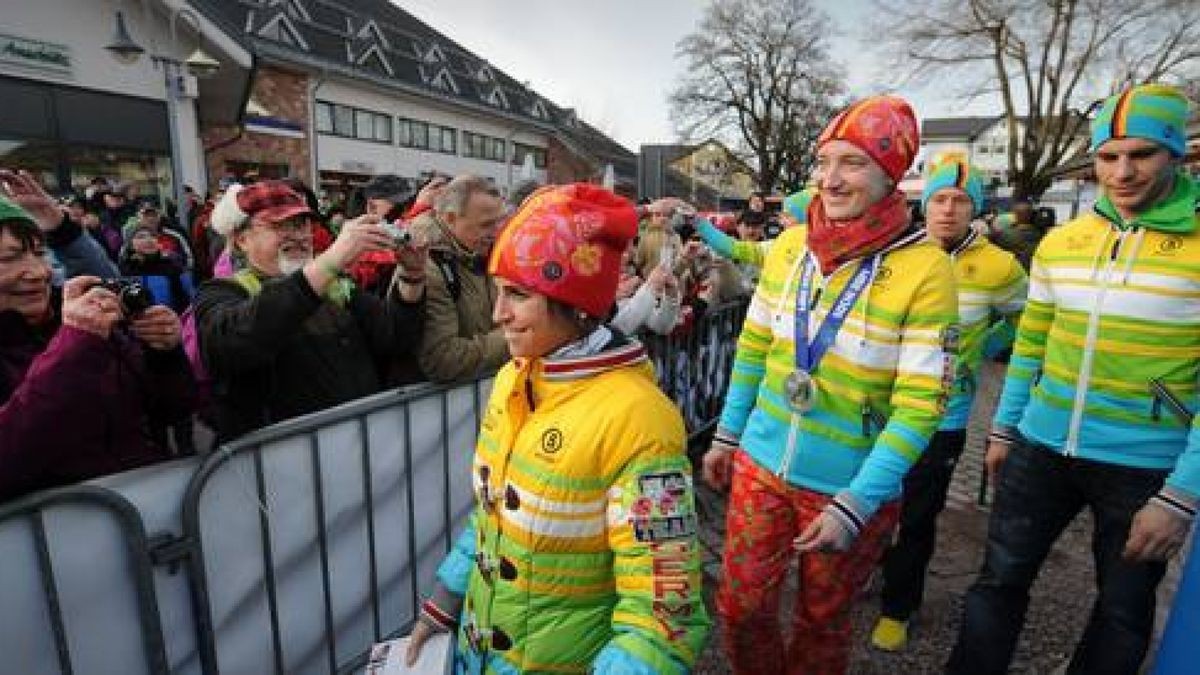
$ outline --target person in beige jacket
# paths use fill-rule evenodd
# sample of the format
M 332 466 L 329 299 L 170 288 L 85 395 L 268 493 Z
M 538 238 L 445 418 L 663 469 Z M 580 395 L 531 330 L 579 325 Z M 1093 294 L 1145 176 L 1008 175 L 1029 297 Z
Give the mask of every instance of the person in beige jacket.
M 459 176 L 449 183 L 435 201 L 433 209 L 420 217 L 413 224 L 414 231 L 429 242 L 429 259 L 426 272 L 425 322 L 422 339 L 417 354 L 417 366 L 426 379 L 437 382 L 463 381 L 496 370 L 510 358 L 505 340 L 491 318 L 496 291 L 486 269 L 487 254 L 494 240 L 497 227 L 504 217 L 503 204 L 498 191 L 490 182 L 476 176 Z

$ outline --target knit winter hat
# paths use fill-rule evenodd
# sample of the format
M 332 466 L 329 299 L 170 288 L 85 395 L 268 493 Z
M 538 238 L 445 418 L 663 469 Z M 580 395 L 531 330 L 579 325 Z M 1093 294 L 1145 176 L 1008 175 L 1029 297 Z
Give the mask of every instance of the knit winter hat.
M 1186 151 L 1186 128 L 1189 112 L 1189 100 L 1177 89 L 1168 85 L 1154 84 L 1144 84 L 1129 89 L 1106 100 L 1099 113 L 1092 123 L 1090 151 L 1095 152 L 1108 140 L 1132 137 L 1154 141 L 1164 146 L 1176 157 L 1182 157 Z
M 592 184 L 579 183 L 544 188 L 530 196 L 512 216 L 498 237 L 490 259 L 489 272 L 583 311 L 596 318 L 606 316 L 613 304 L 620 274 L 622 253 L 637 233 L 638 223 L 636 211 L 632 203 L 604 188 Z
M 17 220 L 23 220 L 36 227 L 36 223 L 28 213 L 24 209 L 8 200 L 0 196 L 0 221 Z
M 896 96 L 882 95 L 867 98 L 852 104 L 836 116 L 823 131 L 817 141 L 818 149 L 829 141 L 842 140 L 852 143 L 868 154 L 885 172 L 894 181 L 899 182 L 917 154 L 920 146 L 920 134 L 915 114 L 908 102 Z
M 817 188 L 813 187 L 809 187 L 787 196 L 784 200 L 783 205 L 787 212 L 800 224 L 807 224 L 807 213 L 809 205 L 817 192 Z
M 982 177 L 977 170 L 958 160 L 949 160 L 942 163 L 934 165 L 926 180 L 922 198 L 922 209 L 927 208 L 928 201 L 938 191 L 949 188 L 959 189 L 969 196 L 973 205 L 973 216 L 981 214 L 984 204 L 984 189 Z

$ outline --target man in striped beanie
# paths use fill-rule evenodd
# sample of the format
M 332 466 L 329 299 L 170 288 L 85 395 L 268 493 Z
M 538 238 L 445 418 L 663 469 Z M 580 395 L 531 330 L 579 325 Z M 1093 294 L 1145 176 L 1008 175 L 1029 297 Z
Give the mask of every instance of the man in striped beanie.
M 986 356 L 993 356 L 1010 346 L 1016 321 L 1025 302 L 1028 278 L 1014 255 L 999 248 L 972 227 L 972 220 L 984 210 L 983 182 L 978 172 L 959 160 L 950 160 L 935 166 L 926 179 L 922 200 L 928 237 L 950 255 L 954 265 L 959 308 L 960 334 L 951 395 L 944 419 L 915 466 L 905 475 L 899 533 L 884 557 L 881 617 L 871 636 L 874 647 L 895 652 L 907 644 L 909 618 L 921 605 L 926 569 L 935 549 L 937 517 L 944 507 L 954 468 L 964 449 L 969 421 L 981 364 Z
M 1033 255 L 1029 297 L 1019 327 L 987 453 L 988 471 L 998 478 L 983 569 L 966 596 L 963 625 L 947 672 L 979 674 L 1006 673 L 1023 623 L 1031 585 L 1055 540 L 1083 507 L 1090 508 L 1095 525 L 1093 546 L 1099 592 L 1084 634 L 1071 659 L 1070 673 L 1137 673 L 1150 642 L 1155 618 L 1155 594 L 1169 558 L 1178 553 L 1193 522 L 1200 493 L 1200 437 L 1192 418 L 1200 403 L 1200 234 L 1195 210 L 1200 188 L 1182 169 L 1189 104 L 1175 88 L 1153 84 L 1134 87 L 1107 100 L 1093 124 L 1091 149 L 1102 194 L 1091 211 L 1048 233 Z

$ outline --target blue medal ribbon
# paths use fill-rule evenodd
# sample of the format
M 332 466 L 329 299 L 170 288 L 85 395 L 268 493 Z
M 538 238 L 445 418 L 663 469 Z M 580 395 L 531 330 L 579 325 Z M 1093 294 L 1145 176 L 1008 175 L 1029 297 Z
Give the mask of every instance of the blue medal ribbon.
M 798 369 L 810 374 L 817 368 L 822 358 L 832 345 L 846 318 L 879 269 L 882 255 L 876 254 L 860 265 L 854 275 L 842 290 L 820 326 L 814 339 L 809 342 L 809 305 L 815 266 L 810 256 L 806 255 L 795 304 L 795 361 Z

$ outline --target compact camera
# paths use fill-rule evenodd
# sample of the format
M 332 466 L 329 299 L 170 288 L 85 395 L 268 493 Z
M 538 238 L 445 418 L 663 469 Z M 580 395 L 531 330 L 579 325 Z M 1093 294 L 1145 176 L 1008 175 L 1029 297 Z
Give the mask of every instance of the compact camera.
M 110 291 L 117 296 L 122 313 L 127 317 L 135 317 L 141 314 L 155 304 L 152 294 L 138 279 L 120 278 L 103 280 L 98 286 Z
M 400 248 L 410 245 L 413 239 L 413 234 L 406 228 L 400 226 L 401 221 L 389 222 L 385 221 L 380 225 L 392 238 L 395 248 Z

